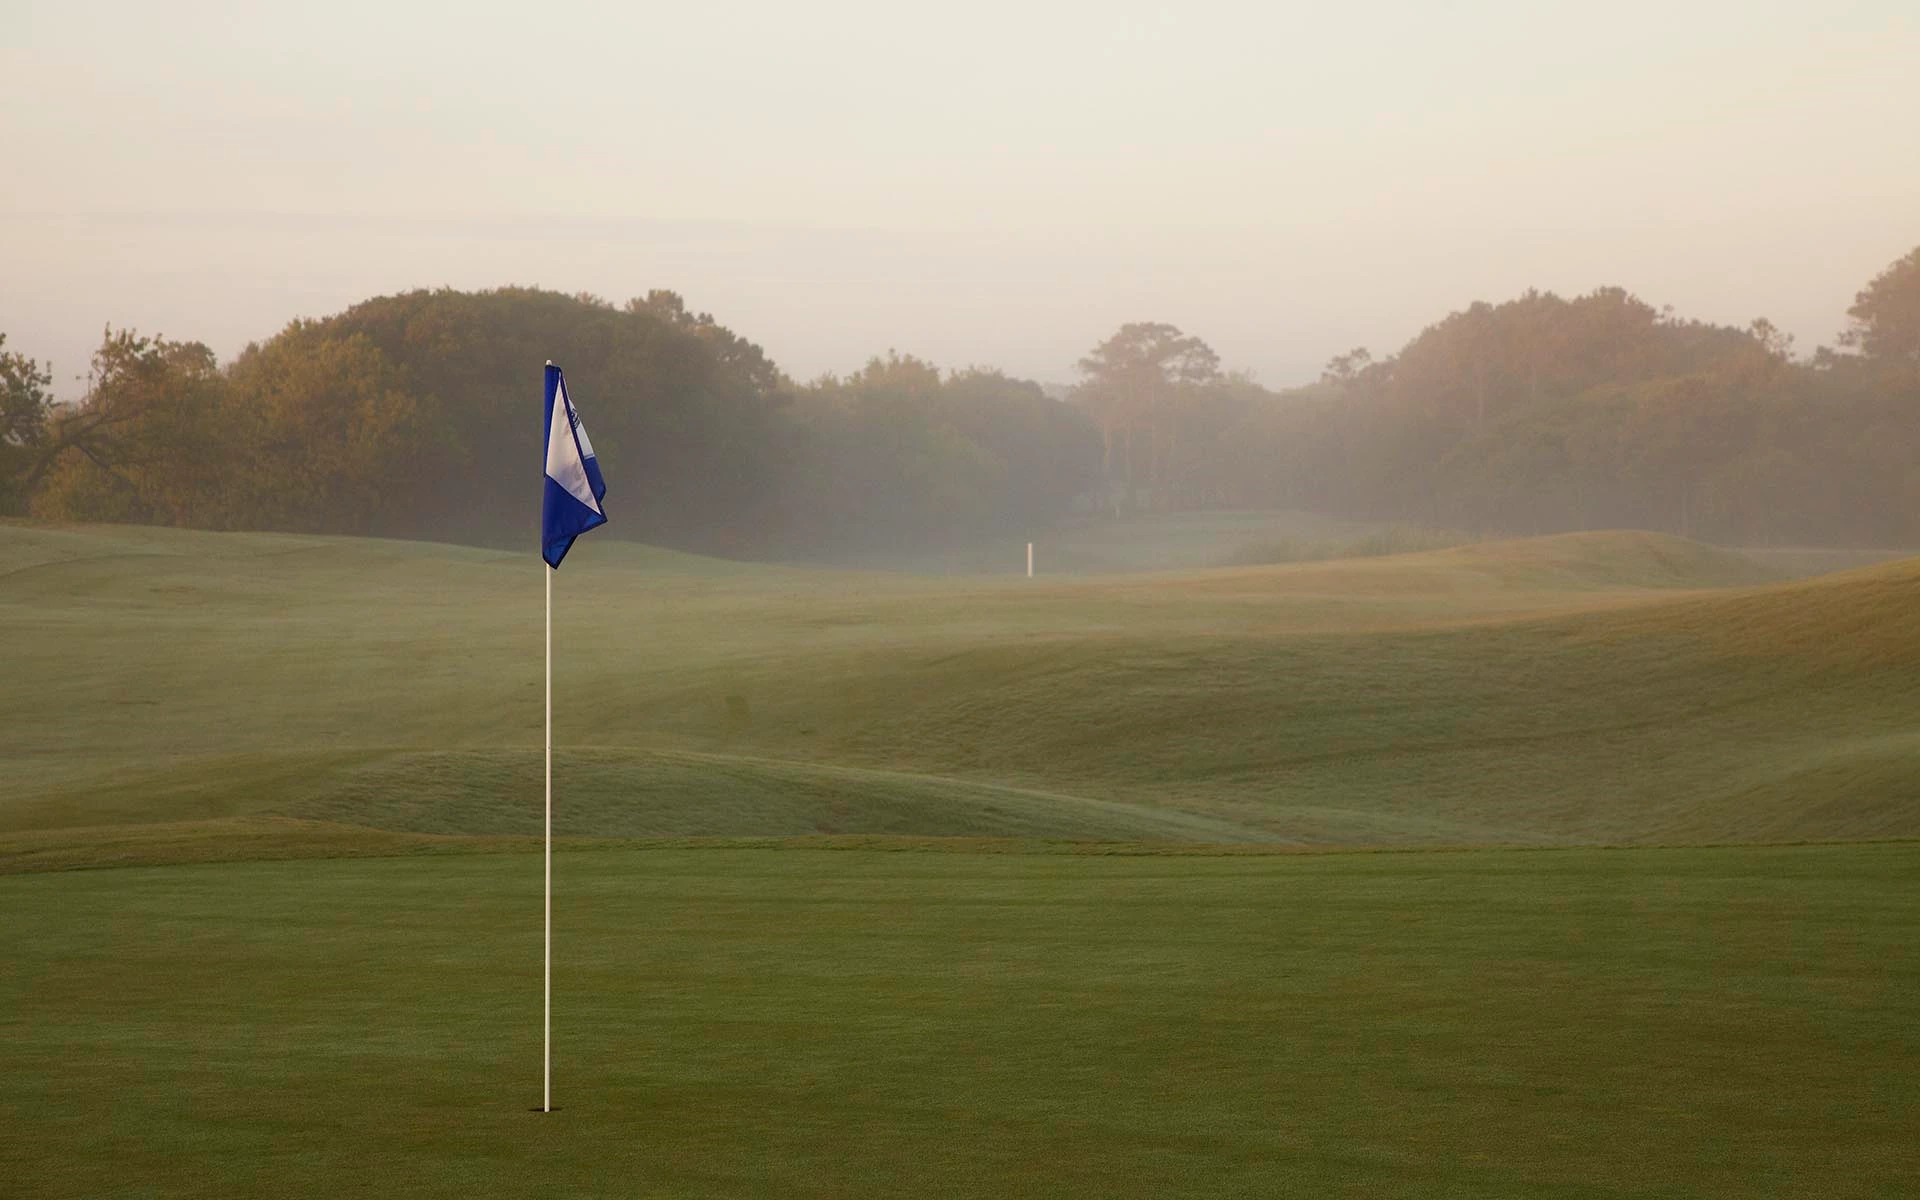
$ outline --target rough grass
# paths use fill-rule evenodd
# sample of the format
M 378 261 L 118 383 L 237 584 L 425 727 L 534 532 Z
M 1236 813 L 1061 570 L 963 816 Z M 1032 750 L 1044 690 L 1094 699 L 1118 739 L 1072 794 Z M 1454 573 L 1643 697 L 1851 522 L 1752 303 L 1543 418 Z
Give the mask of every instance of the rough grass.
M 134 869 L 0 878 L 0 1174 L 8 1197 L 343 1195 L 897 1196 L 1704 1197 L 1907 1197 L 1920 1167 L 1918 848 L 1910 845 L 1661 851 L 1575 851 L 1166 858 L 726 850 L 574 853 L 557 858 L 554 1115 L 539 1115 L 540 859 L 507 855 Z
M 865 835 L 1415 845 L 1782 841 L 1919 836 L 1920 563 L 1783 585 L 1741 557 L 1657 534 L 1583 534 L 1363 560 L 1078 580 L 939 578 L 757 567 L 591 541 L 557 578 L 557 778 L 561 831 L 581 837 Z M 528 836 L 538 832 L 541 569 L 524 556 L 393 541 L 0 524 L 0 613 L 8 769 L 0 781 L 0 833 L 272 817 L 435 835 Z

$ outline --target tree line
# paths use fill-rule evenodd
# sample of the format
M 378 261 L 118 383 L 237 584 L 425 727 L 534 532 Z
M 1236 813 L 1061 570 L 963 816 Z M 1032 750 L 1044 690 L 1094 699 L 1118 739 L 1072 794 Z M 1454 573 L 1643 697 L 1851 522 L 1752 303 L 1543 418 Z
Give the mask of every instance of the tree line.
M 1105 453 L 1101 504 L 1112 509 L 1288 508 L 1498 533 L 1534 533 L 1612 527 L 1650 528 L 1739 544 L 1804 542 L 1920 547 L 1920 248 L 1880 272 L 1857 296 L 1838 346 L 1798 357 L 1789 338 L 1764 318 L 1743 329 L 1684 320 L 1613 287 L 1569 299 L 1534 291 L 1500 304 L 1477 303 L 1425 329 L 1397 353 L 1377 360 L 1365 347 L 1334 357 L 1315 384 L 1276 393 L 1222 369 L 1206 343 L 1166 324 L 1128 324 L 1084 359 L 1077 401 L 1101 428 Z
M 525 288 L 419 291 L 369 300 L 323 320 L 299 320 L 223 365 L 205 345 L 108 329 L 78 402 L 54 403 L 47 369 L 0 341 L 0 512 L 63 519 L 379 535 L 496 544 L 524 541 L 539 519 L 528 446 L 538 443 L 538 365 L 550 357 L 566 366 L 615 489 L 610 510 L 627 537 L 732 555 L 819 557 L 997 535 L 1031 535 L 1074 515 L 1272 506 L 1512 533 L 1618 526 L 1663 529 L 1721 541 L 1920 545 L 1920 248 L 1889 266 L 1859 293 L 1838 346 L 1803 356 L 1766 320 L 1741 329 L 1684 320 L 1613 287 L 1569 299 L 1539 292 L 1450 314 L 1383 359 L 1361 348 L 1334 358 L 1315 384 L 1275 392 L 1227 370 L 1203 340 L 1164 323 L 1127 324 L 1080 360 L 1080 382 L 1063 397 L 991 369 L 947 370 L 893 351 L 852 374 L 795 383 L 754 344 L 663 290 L 624 303 Z
M 7 387 L 0 499 L 5 511 L 58 519 L 421 538 L 512 545 L 538 527 L 539 365 L 550 358 L 564 365 L 614 489 L 608 501 L 619 531 L 634 539 L 736 555 L 817 555 L 1049 525 L 1096 485 L 1095 433 L 1083 416 L 1031 384 L 986 369 L 944 373 L 914 357 L 890 354 L 850 376 L 795 385 L 754 345 L 664 290 L 616 306 L 596 297 L 510 287 L 485 292 L 421 291 L 370 300 L 322 321 L 298 321 L 222 366 L 204 345 L 110 329 L 94 357 L 85 398 L 70 406 L 51 403 L 46 370 L 0 344 L 0 386 Z

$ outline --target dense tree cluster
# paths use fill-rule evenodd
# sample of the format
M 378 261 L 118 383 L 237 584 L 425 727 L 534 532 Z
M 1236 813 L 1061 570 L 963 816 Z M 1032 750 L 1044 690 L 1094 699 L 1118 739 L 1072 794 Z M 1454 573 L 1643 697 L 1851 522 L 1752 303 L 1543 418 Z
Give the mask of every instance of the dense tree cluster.
M 0 514 L 22 510 L 48 459 L 45 446 L 48 419 L 51 409 L 49 387 L 52 375 L 35 360 L 5 349 L 5 335 L 0 332 Z
M 618 464 L 613 509 L 621 532 L 632 538 L 730 553 L 813 553 L 1051 524 L 1098 475 L 1097 436 L 1087 418 L 1028 383 L 977 369 L 946 375 L 912 357 L 888 356 L 850 377 L 795 387 L 756 346 L 661 290 L 617 307 L 596 298 L 512 288 L 484 292 L 422 291 L 368 301 L 323 321 L 297 321 L 222 369 L 206 346 L 109 330 L 95 358 L 86 397 L 73 406 L 52 406 L 39 364 L 14 354 L 0 355 L 6 419 L 0 509 L 57 518 L 432 538 L 489 544 L 528 538 L 538 522 L 539 369 L 548 357 L 567 367 L 602 460 Z
M 1840 348 L 1796 360 L 1789 339 L 1764 319 L 1741 330 L 1681 320 L 1613 287 L 1570 299 L 1538 292 L 1453 313 L 1383 360 L 1360 348 L 1335 358 L 1315 385 L 1276 394 L 1213 371 L 1148 370 L 1146 387 L 1128 387 L 1107 346 L 1084 362 L 1080 402 L 1112 429 L 1116 396 L 1153 395 L 1120 408 L 1121 452 L 1106 474 L 1117 507 L 1299 507 L 1332 514 L 1518 533 L 1609 527 L 1655 528 L 1737 543 L 1804 541 L 1914 546 L 1920 537 L 1920 250 L 1895 263 L 1859 294 Z M 1171 344 L 1182 336 L 1170 327 L 1128 326 L 1114 341 Z M 1155 449 L 1124 448 L 1140 430 Z
M 852 374 L 796 386 L 755 345 L 661 290 L 621 305 L 519 287 L 480 292 L 422 291 L 370 300 L 324 320 L 297 322 L 223 366 L 204 345 L 108 330 L 79 403 L 54 404 L 46 368 L 0 343 L 0 513 L 193 526 L 342 532 L 503 544 L 528 539 L 539 515 L 530 446 L 537 443 L 539 365 L 550 357 L 568 369 L 603 461 L 618 463 L 612 511 L 626 536 L 722 553 L 826 555 L 988 535 L 1030 535 L 1074 512 L 1281 506 L 1509 533 L 1633 525 L 1734 542 L 1811 541 L 1920 545 L 1920 249 L 1892 264 L 1860 292 L 1838 346 L 1804 358 L 1764 319 L 1743 330 L 1685 321 L 1612 287 L 1569 299 L 1538 292 L 1453 313 L 1383 359 L 1361 348 L 1334 358 L 1317 384 L 1277 393 L 1228 372 L 1203 340 L 1162 323 L 1127 324 L 1081 359 L 1082 380 L 1063 404 L 1035 384 L 989 370 L 948 371 L 892 351 Z
M 796 393 L 793 412 L 800 435 L 796 444 L 791 539 L 805 550 L 893 549 L 996 532 L 1034 531 L 1053 523 L 1099 486 L 1099 437 L 1083 414 L 1047 396 L 1039 385 L 978 368 L 947 375 L 918 358 L 890 353 L 844 379 L 829 376 Z

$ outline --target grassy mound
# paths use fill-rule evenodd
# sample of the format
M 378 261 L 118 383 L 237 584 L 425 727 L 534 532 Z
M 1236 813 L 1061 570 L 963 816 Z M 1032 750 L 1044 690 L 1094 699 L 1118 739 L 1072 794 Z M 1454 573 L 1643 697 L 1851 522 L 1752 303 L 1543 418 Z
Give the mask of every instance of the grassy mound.
M 879 760 L 907 745 L 923 770 L 1011 779 L 1052 778 L 1077 791 L 1182 806 L 1305 840 L 1449 842 L 1711 842 L 1768 839 L 1920 836 L 1920 795 L 1902 784 L 1920 765 L 1906 736 L 1920 700 L 1920 640 L 1920 563 L 1907 562 L 1825 580 L 1592 609 L 1560 617 L 1466 627 L 1284 636 L 1119 636 L 973 648 L 959 655 L 864 670 L 835 713 L 768 676 L 754 693 L 766 739 L 837 758 Z M 1722 567 L 1709 552 L 1672 570 L 1662 556 L 1613 554 L 1602 570 L 1558 554 L 1544 564 L 1536 546 L 1449 552 L 1478 570 L 1634 581 L 1639 587 Z
M 1173 811 L 913 774 L 686 752 L 575 748 L 558 757 L 555 767 L 557 837 L 778 837 L 853 834 L 1117 841 L 1229 842 L 1260 838 L 1260 834 L 1220 821 Z M 406 832 L 534 837 L 542 832 L 542 810 L 529 802 L 544 792 L 539 751 L 471 751 L 396 754 L 332 776 L 318 792 L 281 808 L 287 816 Z
M 1912 719 L 1920 694 L 1920 562 L 1772 586 L 1743 558 L 1668 536 L 1614 533 L 1542 538 L 1364 560 L 1077 580 L 942 578 L 749 566 L 599 541 L 556 579 L 556 730 L 562 829 L 583 836 L 789 836 L 821 833 L 1351 844 L 1702 842 L 1920 836 Z M 0 832 L 270 816 L 423 835 L 515 836 L 538 828 L 542 568 L 529 556 L 394 541 L 0 524 L 0 617 L 7 626 L 0 717 L 12 741 L 0 792 Z
M 1253 566 L 1407 554 L 1454 547 L 1482 540 L 1466 533 L 1406 525 L 1390 525 L 1362 534 L 1330 539 L 1311 540 L 1294 537 L 1252 541 L 1242 544 L 1220 561 L 1222 566 Z
M 1715 588 L 1766 583 L 1779 577 L 1738 553 L 1669 535 L 1637 531 L 1611 531 L 1569 534 L 1500 542 L 1478 543 L 1440 552 L 1442 559 L 1478 567 L 1506 585 L 1547 583 L 1568 587 Z

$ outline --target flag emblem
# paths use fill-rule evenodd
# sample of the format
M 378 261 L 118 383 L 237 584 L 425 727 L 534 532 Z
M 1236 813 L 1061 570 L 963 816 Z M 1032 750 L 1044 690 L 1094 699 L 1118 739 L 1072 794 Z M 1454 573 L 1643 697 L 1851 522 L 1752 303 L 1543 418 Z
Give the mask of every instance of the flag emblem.
M 606 490 L 590 440 L 569 395 L 562 370 L 550 362 L 545 367 L 545 404 L 546 444 L 542 540 L 544 561 L 556 570 L 577 536 L 607 522 L 601 503 Z

